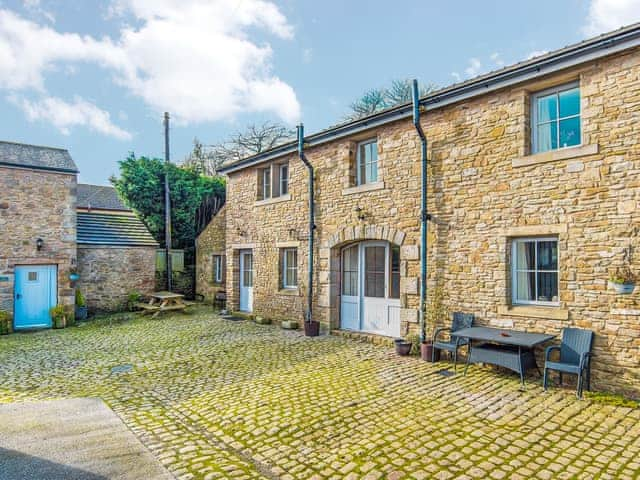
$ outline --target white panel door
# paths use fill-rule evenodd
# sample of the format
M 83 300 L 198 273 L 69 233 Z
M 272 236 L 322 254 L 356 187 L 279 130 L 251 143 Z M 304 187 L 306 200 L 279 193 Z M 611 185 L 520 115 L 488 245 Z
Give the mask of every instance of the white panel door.
M 240 251 L 240 293 L 239 310 L 247 312 L 252 312 L 253 302 L 253 258 L 252 251 L 248 250 L 246 251 Z
M 388 274 L 387 269 L 387 244 L 381 243 L 368 242 L 361 245 L 361 282 L 363 286 L 362 293 L 362 330 L 368 332 L 384 335 L 390 335 L 389 327 L 388 300 L 386 295 Z
M 354 245 L 343 249 L 342 254 L 341 311 L 341 328 L 348 330 L 360 330 L 360 304 L 359 283 L 360 279 L 359 260 L 360 253 L 359 245 Z

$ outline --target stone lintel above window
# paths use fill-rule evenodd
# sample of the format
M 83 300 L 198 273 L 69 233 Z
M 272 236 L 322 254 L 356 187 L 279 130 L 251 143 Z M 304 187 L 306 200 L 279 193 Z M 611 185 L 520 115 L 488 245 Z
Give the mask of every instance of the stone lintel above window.
M 563 223 L 558 224 L 529 225 L 509 227 L 504 230 L 503 236 L 510 237 L 523 237 L 532 236 L 555 235 L 567 234 L 567 224 Z

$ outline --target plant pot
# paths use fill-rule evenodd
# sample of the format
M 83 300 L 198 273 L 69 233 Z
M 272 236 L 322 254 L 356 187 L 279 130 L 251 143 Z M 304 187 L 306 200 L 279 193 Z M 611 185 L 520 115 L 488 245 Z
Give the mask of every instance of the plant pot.
M 7 321 L 0 321 L 0 335 L 6 335 L 10 333 L 9 329 L 9 325 Z
M 412 343 L 411 342 L 401 341 L 396 341 L 395 344 L 395 350 L 397 354 L 401 356 L 405 356 L 409 355 L 412 347 Z
M 318 336 L 319 332 L 320 322 L 318 321 L 310 320 L 312 321 L 307 321 L 303 322 L 304 324 L 304 330 L 305 336 L 314 337 Z
M 57 329 L 61 329 L 66 327 L 67 321 L 66 317 L 64 316 L 62 317 L 56 317 L 54 320 L 53 324 L 53 328 Z
M 608 282 L 609 288 L 610 288 L 615 291 L 616 294 L 629 294 L 633 293 L 635 287 L 635 283 L 625 283 L 627 284 L 615 283 L 610 281 Z
M 88 308 L 85 306 L 79 307 L 81 306 L 76 306 L 75 309 L 75 319 L 78 320 L 86 320 L 88 315 Z
M 256 316 L 253 321 L 257 324 L 263 325 L 267 325 L 271 324 L 271 319 L 260 316 Z
M 434 349 L 432 342 L 423 342 L 420 347 L 421 355 L 422 360 L 429 362 L 435 361 L 439 361 L 440 357 L 440 351 L 436 349 L 435 352 L 435 358 L 433 357 Z
M 298 322 L 285 320 L 281 322 L 281 328 L 288 330 L 296 330 L 300 327 L 299 326 Z

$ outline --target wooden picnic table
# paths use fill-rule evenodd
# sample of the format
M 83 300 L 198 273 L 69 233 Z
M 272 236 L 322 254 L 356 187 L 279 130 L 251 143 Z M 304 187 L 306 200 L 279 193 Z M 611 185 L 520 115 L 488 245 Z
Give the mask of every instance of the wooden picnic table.
M 156 317 L 161 313 L 167 311 L 178 310 L 182 311 L 187 308 L 187 304 L 184 301 L 184 295 L 167 291 L 158 291 L 160 292 L 155 292 L 149 295 L 150 299 L 148 303 L 138 303 L 138 306 L 143 309 L 143 313 L 149 312 L 153 312 L 152 318 Z

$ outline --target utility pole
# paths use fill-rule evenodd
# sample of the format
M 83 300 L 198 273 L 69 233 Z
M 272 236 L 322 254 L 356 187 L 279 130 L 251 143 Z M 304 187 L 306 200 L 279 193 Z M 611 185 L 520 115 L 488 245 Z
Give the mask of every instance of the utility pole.
M 165 214 L 165 253 L 166 263 L 167 285 L 167 290 L 172 291 L 172 280 L 171 257 L 170 253 L 172 244 L 171 210 L 170 200 L 169 177 L 170 152 L 169 147 L 169 113 L 165 111 L 164 116 L 165 153 L 165 180 L 164 184 Z

